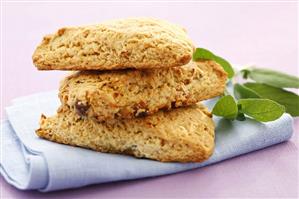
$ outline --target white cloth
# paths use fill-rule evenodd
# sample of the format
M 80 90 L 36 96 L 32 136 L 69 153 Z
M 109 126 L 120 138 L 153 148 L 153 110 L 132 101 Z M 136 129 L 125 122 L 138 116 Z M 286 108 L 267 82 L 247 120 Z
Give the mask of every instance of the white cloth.
M 7 112 L 8 120 L 1 123 L 2 133 L 2 139 L 1 148 L 3 155 L 0 164 L 0 170 L 7 182 L 20 189 L 28 190 L 31 189 L 37 189 L 41 191 L 49 191 L 80 187 L 91 184 L 148 177 L 169 174 L 209 165 L 220 161 L 263 148 L 288 140 L 291 136 L 293 132 L 292 123 L 292 119 L 288 114 L 284 114 L 281 118 L 273 122 L 264 123 L 260 123 L 250 119 L 242 122 L 238 121 L 229 121 L 215 117 L 216 129 L 216 147 L 213 155 L 209 160 L 202 163 L 163 163 L 156 161 L 144 159 L 138 159 L 129 156 L 96 152 L 91 150 L 59 144 L 38 138 L 34 132 L 38 128 L 38 124 L 41 112 L 48 116 L 55 114 L 56 110 L 59 105 L 57 94 L 57 90 L 52 92 L 42 93 L 16 99 L 13 101 L 13 105 L 7 108 Z M 210 105 L 214 102 L 210 100 L 206 105 Z

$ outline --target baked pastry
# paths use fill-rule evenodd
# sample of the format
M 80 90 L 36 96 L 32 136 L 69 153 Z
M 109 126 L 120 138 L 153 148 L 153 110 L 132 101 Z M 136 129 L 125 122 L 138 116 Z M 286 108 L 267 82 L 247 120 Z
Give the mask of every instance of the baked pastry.
M 194 47 L 190 39 L 188 38 L 184 29 L 176 25 L 161 20 L 146 18 L 131 18 L 125 19 L 108 21 L 100 24 L 81 27 L 70 27 L 58 29 L 57 33 L 45 36 L 42 42 L 36 49 L 33 55 L 33 62 L 39 70 L 107 70 L 131 68 L 143 69 L 146 68 L 163 68 L 179 66 L 186 64 L 191 60 Z
M 115 71 L 83 71 L 72 74 L 64 79 L 61 83 L 59 91 L 59 96 L 62 104 L 68 107 L 82 117 L 92 118 L 100 122 L 113 119 L 126 119 L 154 114 L 161 109 L 166 110 L 177 107 L 185 106 L 197 103 L 197 102 L 217 96 L 224 92 L 227 76 L 222 67 L 213 61 L 190 62 L 190 63 L 181 67 L 177 67 L 162 69 L 137 70 L 131 69 Z
M 55 142 L 87 148 L 102 152 L 116 153 L 132 155 L 139 158 L 147 158 L 167 162 L 200 162 L 209 158 L 213 152 L 214 146 L 214 124 L 210 114 L 204 106 L 198 105 L 174 109 L 170 111 L 161 111 L 153 115 L 141 118 L 137 118 L 128 120 L 117 120 L 99 123 L 93 120 L 80 117 L 66 107 L 61 107 L 58 111 L 57 115 L 48 118 L 42 115 L 40 122 L 40 128 L 36 130 L 36 134 L 41 137 Z

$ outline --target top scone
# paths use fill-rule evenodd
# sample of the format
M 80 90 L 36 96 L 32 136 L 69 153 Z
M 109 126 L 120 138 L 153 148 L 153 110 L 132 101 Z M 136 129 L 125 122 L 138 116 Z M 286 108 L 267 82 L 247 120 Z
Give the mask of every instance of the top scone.
M 191 60 L 194 47 L 190 39 L 188 38 L 184 29 L 176 25 L 160 20 L 145 18 L 132 18 L 109 21 L 100 24 L 82 27 L 75 27 L 63 28 L 54 34 L 45 36 L 41 44 L 38 46 L 33 55 L 33 62 L 39 70 L 108 70 L 130 68 L 135 68 L 139 69 L 148 68 L 165 68 L 179 66 L 186 64 Z

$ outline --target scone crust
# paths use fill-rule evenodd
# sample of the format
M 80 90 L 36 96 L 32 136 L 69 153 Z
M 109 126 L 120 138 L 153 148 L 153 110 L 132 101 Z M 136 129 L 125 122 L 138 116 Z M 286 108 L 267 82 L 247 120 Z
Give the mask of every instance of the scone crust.
M 167 162 L 201 162 L 207 159 L 212 155 L 214 147 L 214 124 L 210 113 L 201 105 L 196 105 L 190 107 L 174 109 L 170 111 L 161 111 L 154 115 L 146 117 L 129 120 L 116 120 L 110 123 L 99 123 L 93 120 L 81 118 L 75 114 L 66 107 L 61 107 L 56 115 L 48 118 L 42 115 L 40 122 L 40 128 L 36 130 L 36 134 L 41 137 L 59 143 L 87 148 L 102 152 L 126 154 L 141 158 L 147 158 Z
M 131 18 L 108 21 L 100 24 L 81 27 L 68 27 L 59 29 L 55 34 L 47 35 L 36 49 L 33 55 L 33 62 L 39 70 L 107 70 L 131 68 L 143 69 L 144 68 L 162 68 L 180 66 L 186 64 L 191 60 L 194 47 L 191 41 L 188 37 L 184 29 L 179 26 L 172 24 L 162 20 L 147 18 Z
M 190 62 L 190 63 L 181 67 L 177 67 L 162 69 L 134 70 L 127 70 L 103 72 L 95 71 L 84 71 L 75 73 L 68 76 L 61 82 L 59 93 L 59 97 L 63 105 L 68 107 L 81 116 L 94 119 L 100 122 L 115 119 L 127 119 L 151 115 L 161 110 L 167 110 L 178 107 L 191 105 L 203 100 L 211 98 L 220 95 L 224 92 L 227 76 L 222 67 L 213 61 Z

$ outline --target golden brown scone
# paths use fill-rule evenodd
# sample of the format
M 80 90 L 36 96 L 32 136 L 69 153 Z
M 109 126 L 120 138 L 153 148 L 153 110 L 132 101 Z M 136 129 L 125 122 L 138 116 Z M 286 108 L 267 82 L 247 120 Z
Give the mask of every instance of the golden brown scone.
M 56 115 L 48 118 L 42 115 L 40 122 L 40 127 L 36 132 L 38 136 L 55 142 L 92 149 L 97 151 L 104 152 L 126 154 L 141 158 L 147 158 L 167 162 L 200 162 L 206 160 L 212 155 L 214 147 L 214 124 L 210 114 L 204 106 L 200 105 L 195 105 L 184 108 L 179 108 L 168 111 L 161 111 L 151 116 L 129 120 L 115 120 L 111 123 L 99 123 L 93 120 L 81 118 L 75 114 L 66 107 L 61 107 Z
M 227 76 L 222 67 L 213 61 L 190 62 L 190 63 L 181 67 L 177 67 L 161 69 L 136 70 L 132 69 L 116 71 L 84 71 L 75 73 L 65 78 L 61 83 L 59 94 L 60 99 L 63 105 L 68 106 L 75 112 L 84 117 L 92 118 L 98 121 L 102 121 L 114 119 L 126 119 L 154 114 L 161 109 L 168 110 L 175 107 L 179 107 L 194 104 L 202 100 L 208 99 L 219 95 L 224 92 Z
M 59 29 L 57 33 L 45 36 L 41 44 L 38 46 L 33 55 L 33 61 L 39 70 L 107 70 L 131 68 L 143 69 L 144 68 L 164 68 L 184 65 L 191 60 L 194 47 L 190 39 L 188 38 L 184 29 L 176 25 L 161 20 L 146 18 L 129 18 L 104 22 L 100 24 L 81 27 L 71 27 Z

